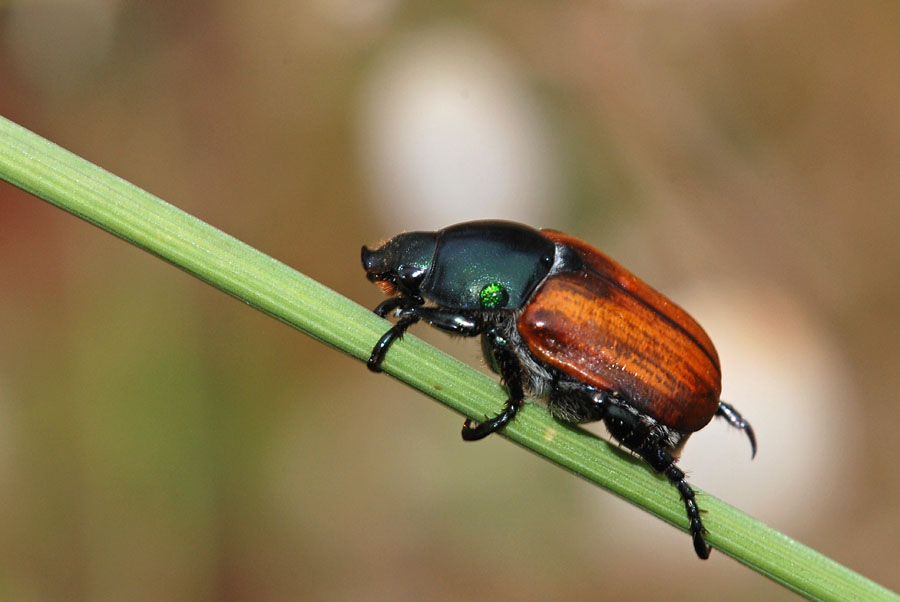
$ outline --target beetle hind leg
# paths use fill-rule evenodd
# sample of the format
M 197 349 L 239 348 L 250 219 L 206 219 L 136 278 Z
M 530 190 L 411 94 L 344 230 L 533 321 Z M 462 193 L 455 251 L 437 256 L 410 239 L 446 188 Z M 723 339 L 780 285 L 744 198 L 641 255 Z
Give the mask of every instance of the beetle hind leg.
M 695 494 L 691 486 L 687 483 L 685 474 L 677 465 L 675 459 L 667 449 L 658 446 L 648 449 L 637 450 L 641 456 L 654 470 L 665 475 L 678 490 L 684 503 L 689 522 L 689 527 L 695 551 L 699 559 L 708 559 L 710 554 L 710 547 L 704 538 L 707 532 L 703 525 Z
M 686 480 L 684 472 L 677 466 L 674 458 L 668 450 L 659 447 L 650 451 L 650 454 L 642 454 L 643 458 L 657 471 L 663 473 L 678 490 L 683 500 L 689 520 L 694 549 L 700 559 L 708 559 L 710 554 L 710 547 L 704 538 L 707 532 L 702 523 L 699 507 L 697 503 L 695 493 Z
M 615 403 L 613 398 L 607 398 L 603 420 L 612 436 L 626 447 L 636 453 L 657 472 L 666 476 L 679 492 L 685 506 L 694 548 L 698 558 L 707 559 L 710 553 L 710 548 L 705 539 L 706 531 L 702 522 L 700 509 L 697 503 L 695 493 L 687 482 L 684 472 L 677 466 L 676 461 L 670 450 L 681 438 L 680 434 L 660 425 L 629 407 Z
M 725 402 L 720 401 L 716 412 L 716 416 L 724 418 L 731 426 L 745 432 L 750 442 L 752 451 L 751 458 L 755 457 L 757 449 L 757 445 L 754 431 L 752 427 L 733 406 Z

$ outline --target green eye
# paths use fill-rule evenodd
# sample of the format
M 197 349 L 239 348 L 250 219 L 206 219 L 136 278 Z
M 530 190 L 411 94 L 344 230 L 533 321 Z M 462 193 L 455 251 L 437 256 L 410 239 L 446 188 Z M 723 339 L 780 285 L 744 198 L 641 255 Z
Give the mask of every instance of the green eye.
M 487 285 L 479 292 L 479 299 L 482 306 L 488 309 L 505 307 L 509 300 L 509 295 L 506 289 L 502 284 L 494 282 Z

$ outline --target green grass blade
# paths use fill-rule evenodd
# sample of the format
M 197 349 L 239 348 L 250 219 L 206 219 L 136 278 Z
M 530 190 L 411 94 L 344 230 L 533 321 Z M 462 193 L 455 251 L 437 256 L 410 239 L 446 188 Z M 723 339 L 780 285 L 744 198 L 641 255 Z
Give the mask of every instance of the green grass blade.
M 388 325 L 367 310 L 289 267 L 0 116 L 0 178 L 158 256 L 235 297 L 333 347 L 363 360 Z M 900 600 L 896 594 L 776 531 L 712 496 L 700 494 L 711 546 L 802 595 L 815 600 Z M 541 408 L 528 403 L 502 435 L 684 530 L 688 529 L 683 505 L 675 489 L 641 463 L 588 432 L 556 422 Z M 495 382 L 409 335 L 393 346 L 383 366 L 386 372 L 463 414 L 476 419 L 497 413 L 503 406 L 504 390 Z M 690 541 L 685 538 L 685 554 L 690 553 Z

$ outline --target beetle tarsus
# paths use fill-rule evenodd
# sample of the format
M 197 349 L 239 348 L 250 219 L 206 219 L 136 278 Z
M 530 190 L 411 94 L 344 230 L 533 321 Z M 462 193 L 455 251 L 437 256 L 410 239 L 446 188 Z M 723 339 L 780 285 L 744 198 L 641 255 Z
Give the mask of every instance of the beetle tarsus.
M 690 524 L 690 530 L 696 555 L 701 559 L 708 559 L 710 554 L 710 548 L 704 537 L 707 532 L 702 523 L 699 507 L 697 503 L 694 491 L 686 481 L 684 473 L 674 464 L 674 460 L 664 472 L 665 476 L 673 483 L 680 493 L 685 505 Z M 665 454 L 671 456 L 667 451 L 663 450 Z
M 403 297 L 392 297 L 382 302 L 374 309 L 374 313 L 380 317 L 383 318 L 387 317 L 390 312 L 402 306 L 405 300 Z
M 492 328 L 483 333 L 485 349 L 490 352 L 493 365 L 497 368 L 503 379 L 510 394 L 503 411 L 494 418 L 481 422 L 476 427 L 471 427 L 472 419 L 466 419 L 461 434 L 463 439 L 467 441 L 479 440 L 505 427 L 515 416 L 523 402 L 524 396 L 521 367 L 515 354 L 510 347 L 508 341 L 503 337 L 498 328 Z
M 709 558 L 711 550 L 710 546 L 706 542 L 704 538 L 705 530 L 701 529 L 700 531 L 694 531 L 692 522 L 692 538 L 695 551 L 699 558 L 705 560 Z
M 406 330 L 421 319 L 416 313 L 412 312 L 404 316 L 381 337 L 374 347 L 367 361 L 367 366 L 372 372 L 382 372 L 381 365 L 390 346 L 403 335 Z
M 653 453 L 643 456 L 656 470 L 663 473 L 678 490 L 684 502 L 689 521 L 694 548 L 697 555 L 700 559 L 708 559 L 711 549 L 705 540 L 706 530 L 703 526 L 699 507 L 696 501 L 695 493 L 686 480 L 684 472 L 675 464 L 675 459 L 668 450 L 657 448 Z M 660 471 L 659 465 L 669 464 Z
M 733 406 L 721 400 L 716 412 L 716 416 L 724 418 L 731 426 L 745 432 L 750 442 L 752 451 L 751 457 L 754 458 L 757 450 L 757 445 L 754 431 L 752 427 Z
M 476 426 L 471 426 L 473 421 L 467 417 L 464 423 L 461 434 L 464 441 L 477 441 L 505 427 L 515 416 L 522 402 L 520 398 L 517 402 L 511 398 L 502 412 L 494 418 L 481 422 Z

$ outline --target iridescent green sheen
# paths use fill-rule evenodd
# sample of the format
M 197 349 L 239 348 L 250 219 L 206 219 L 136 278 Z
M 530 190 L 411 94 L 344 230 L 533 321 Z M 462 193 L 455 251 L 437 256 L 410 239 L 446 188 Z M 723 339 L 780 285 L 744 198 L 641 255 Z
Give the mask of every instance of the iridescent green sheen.
M 483 307 L 490 309 L 505 307 L 509 300 L 509 295 L 505 287 L 501 283 L 494 282 L 485 286 L 480 293 L 480 300 Z

